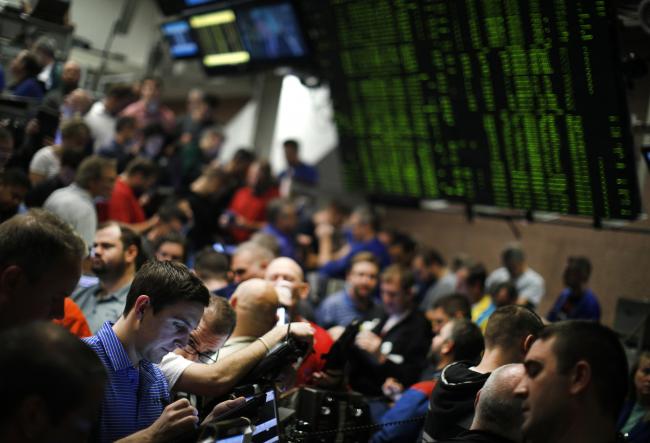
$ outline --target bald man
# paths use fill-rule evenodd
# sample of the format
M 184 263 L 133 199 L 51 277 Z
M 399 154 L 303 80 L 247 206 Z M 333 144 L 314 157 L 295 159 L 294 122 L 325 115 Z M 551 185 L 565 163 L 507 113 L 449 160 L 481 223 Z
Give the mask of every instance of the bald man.
M 299 301 L 309 295 L 310 285 L 304 281 L 304 274 L 302 269 L 294 259 L 286 257 L 279 257 L 270 262 L 266 269 L 265 278 L 274 285 L 278 295 L 280 304 L 287 310 L 288 321 L 297 322 L 308 322 L 298 312 Z M 330 351 L 333 341 L 328 332 L 313 322 L 309 322 L 314 331 L 314 339 L 313 352 L 301 364 L 297 372 L 296 385 L 314 384 L 313 374 L 321 372 L 326 361 L 321 357 Z
M 264 278 L 266 268 L 274 256 L 272 252 L 266 248 L 256 243 L 250 242 L 245 242 L 240 245 L 232 256 L 231 270 L 234 282 L 239 283 L 254 278 Z
M 522 399 L 515 396 L 515 389 L 522 379 L 525 372 L 523 364 L 507 364 L 493 371 L 482 388 L 477 394 L 475 402 L 475 414 L 470 430 L 453 439 L 442 442 L 491 443 L 513 443 L 522 441 L 522 433 L 521 429 L 523 420 L 522 409 Z
M 278 296 L 274 287 L 271 283 L 258 278 L 254 278 L 241 283 L 231 298 L 231 304 L 235 310 L 236 316 L 236 325 L 231 336 L 221 349 L 219 355 L 219 360 L 243 349 L 271 330 L 277 323 L 277 309 L 279 305 Z

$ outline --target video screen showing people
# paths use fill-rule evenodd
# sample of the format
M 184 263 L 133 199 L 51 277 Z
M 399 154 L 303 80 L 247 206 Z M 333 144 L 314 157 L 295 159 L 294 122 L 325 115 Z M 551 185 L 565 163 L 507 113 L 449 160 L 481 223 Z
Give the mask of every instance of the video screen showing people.
M 292 4 L 286 3 L 254 7 L 238 11 L 238 22 L 243 42 L 253 60 L 267 60 L 303 57 L 307 55 L 307 47 L 303 37 Z

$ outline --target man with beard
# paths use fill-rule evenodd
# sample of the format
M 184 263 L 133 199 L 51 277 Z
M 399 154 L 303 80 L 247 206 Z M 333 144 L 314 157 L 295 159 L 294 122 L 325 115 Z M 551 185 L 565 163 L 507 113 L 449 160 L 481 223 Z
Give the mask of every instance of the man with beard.
M 353 257 L 346 279 L 346 287 L 342 290 L 327 297 L 322 303 L 317 311 L 316 318 L 319 325 L 327 329 L 335 327 L 345 327 L 355 319 L 364 319 L 373 317 L 377 314 L 381 313 L 381 309 L 373 303 L 372 297 L 378 283 L 379 265 L 377 260 L 373 254 L 368 252 L 361 252 Z
M 136 232 L 141 233 L 155 225 L 157 220 L 154 216 L 148 220 L 138 198 L 154 186 L 157 176 L 157 168 L 155 164 L 148 159 L 140 158 L 136 158 L 127 165 L 125 172 L 117 178 L 111 197 L 108 203 L 108 219 L 126 224 Z
M 140 251 L 140 237 L 129 228 L 121 227 L 116 223 L 101 224 L 96 233 L 91 256 L 92 264 L 92 270 L 98 278 L 98 282 L 89 285 L 83 278 L 71 298 L 81 308 L 93 333 L 99 330 L 105 321 L 116 321 L 122 313 L 128 292 L 137 269 L 138 259 Z

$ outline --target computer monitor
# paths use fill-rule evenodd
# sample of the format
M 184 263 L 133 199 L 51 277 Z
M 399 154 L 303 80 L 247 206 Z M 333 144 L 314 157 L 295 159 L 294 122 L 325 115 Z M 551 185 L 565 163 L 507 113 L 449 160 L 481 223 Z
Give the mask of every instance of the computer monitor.
M 202 65 L 209 72 L 216 69 L 231 67 L 248 63 L 250 59 L 250 55 L 243 44 L 236 21 L 236 12 L 232 9 L 225 9 L 193 15 L 189 17 L 188 21 L 200 49 Z
M 247 8 L 242 7 L 238 12 L 237 22 L 244 45 L 251 55 L 251 59 L 255 61 L 266 61 L 299 59 L 308 55 L 308 49 L 293 7 L 291 3 L 287 1 L 258 5 Z
M 266 390 L 266 402 L 259 408 L 257 418 L 254 424 L 255 428 L 252 437 L 252 443 L 272 443 L 280 441 L 280 433 L 278 409 L 277 404 L 275 389 Z
M 185 59 L 198 57 L 199 52 L 199 48 L 190 31 L 190 27 L 188 23 L 185 19 L 181 19 L 168 22 L 161 24 L 160 28 L 163 35 L 169 46 L 169 50 L 170 56 L 174 59 Z

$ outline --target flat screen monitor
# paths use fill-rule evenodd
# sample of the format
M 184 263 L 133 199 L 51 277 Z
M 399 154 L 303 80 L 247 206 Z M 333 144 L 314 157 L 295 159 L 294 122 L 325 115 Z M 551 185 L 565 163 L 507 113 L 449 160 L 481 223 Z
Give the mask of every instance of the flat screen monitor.
M 208 74 L 219 74 L 224 72 L 250 70 L 271 66 L 275 64 L 295 62 L 306 59 L 309 54 L 308 46 L 292 3 L 288 1 L 272 1 L 270 2 L 245 2 L 231 8 L 200 12 L 189 16 L 188 21 L 195 39 L 198 44 L 202 63 Z
M 174 59 L 181 59 L 197 57 L 199 53 L 198 46 L 191 33 L 189 25 L 186 20 L 178 20 L 161 24 L 161 31 L 169 46 L 170 55 Z
M 255 422 L 255 428 L 252 437 L 252 443 L 270 443 L 279 442 L 280 434 L 278 410 L 276 400 L 276 395 L 274 390 L 268 390 L 266 393 L 266 401 L 263 406 L 260 407 L 257 418 Z
M 229 67 L 245 64 L 250 61 L 250 55 L 243 44 L 236 21 L 236 13 L 232 8 L 190 16 L 189 22 L 200 48 L 202 64 L 208 71 L 222 67 Z
M 251 55 L 251 59 L 255 61 L 268 61 L 301 58 L 307 55 L 307 47 L 293 7 L 288 1 L 274 4 L 267 4 L 240 10 L 238 14 L 238 24 L 244 45 Z

